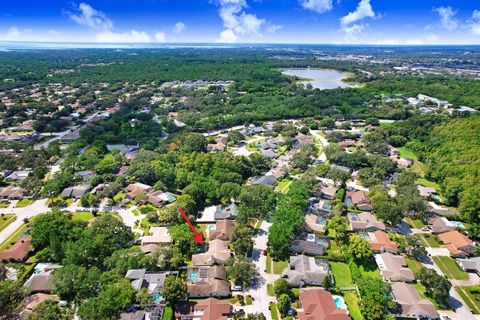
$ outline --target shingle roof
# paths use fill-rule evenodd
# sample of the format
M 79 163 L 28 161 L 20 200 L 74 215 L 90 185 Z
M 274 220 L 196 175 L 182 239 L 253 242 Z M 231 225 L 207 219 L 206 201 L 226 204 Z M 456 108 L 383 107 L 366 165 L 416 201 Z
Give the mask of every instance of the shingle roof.
M 351 318 L 347 314 L 346 310 L 341 309 L 337 309 L 332 296 L 329 292 L 319 288 L 302 290 L 300 294 L 300 299 L 302 307 L 302 310 L 298 312 L 298 316 L 299 320 L 346 320 Z
M 433 304 L 429 301 L 421 298 L 415 288 L 411 285 L 401 282 L 397 282 L 392 285 L 392 293 L 394 296 L 394 300 L 398 305 L 398 313 L 403 316 L 427 317 L 432 318 L 439 318 L 439 315 Z
M 319 286 L 323 284 L 324 279 L 328 276 L 329 269 L 328 264 L 325 260 L 318 260 L 318 262 L 315 258 L 302 255 L 290 257 L 290 260 L 288 274 L 288 281 L 290 285 L 297 287 L 305 285 L 315 285 Z
M 380 272 L 384 278 L 390 281 L 412 281 L 416 279 L 413 273 L 407 266 L 405 259 L 401 256 L 397 256 L 390 253 L 383 253 L 381 254 L 376 254 L 375 257 L 376 262 L 380 270 Z

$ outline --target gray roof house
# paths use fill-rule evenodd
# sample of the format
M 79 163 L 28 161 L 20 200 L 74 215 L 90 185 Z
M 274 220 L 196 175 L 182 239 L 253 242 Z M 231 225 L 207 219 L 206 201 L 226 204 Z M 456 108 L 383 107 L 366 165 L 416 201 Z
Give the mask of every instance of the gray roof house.
M 416 290 L 412 285 L 402 282 L 397 282 L 392 285 L 392 294 L 397 305 L 396 315 L 401 317 L 410 318 L 438 319 L 439 315 L 433 303 L 425 299 L 421 298 Z
M 329 243 L 327 239 L 319 237 L 314 234 L 306 234 L 308 235 L 303 235 L 296 239 L 291 242 L 289 249 L 293 252 L 310 255 L 323 255 L 324 251 L 329 248 Z
M 289 265 L 288 274 L 288 281 L 290 285 L 294 287 L 315 286 L 321 286 L 329 273 L 329 268 L 328 264 L 326 260 L 318 259 L 313 257 L 309 257 L 304 255 L 299 255 L 297 256 L 291 256 Z
M 238 213 L 238 209 L 235 203 L 232 203 L 228 206 L 217 206 L 214 215 L 215 220 L 221 220 L 228 219 L 232 220 L 237 218 Z
M 275 176 L 271 175 L 263 175 L 265 176 L 255 177 L 251 180 L 251 184 L 254 185 L 263 185 L 268 187 L 272 187 L 276 184 L 277 180 L 277 179 Z
M 172 275 L 178 275 L 178 271 L 156 272 L 149 272 L 145 269 L 131 269 L 127 271 L 125 278 L 130 279 L 133 289 L 139 290 L 142 288 L 146 288 L 150 294 L 155 295 L 161 292 L 163 288 L 164 283 L 167 276 Z
M 375 255 L 375 260 L 379 268 L 381 273 L 384 280 L 394 282 L 398 281 L 411 282 L 415 280 L 415 277 L 413 273 L 407 266 L 405 259 L 401 256 L 394 255 L 390 253 L 384 253 Z
M 434 233 L 438 234 L 454 230 L 456 229 L 456 225 L 449 221 L 447 218 L 443 217 L 433 217 L 428 220 L 428 223 L 430 227 L 433 232 Z
M 475 257 L 473 258 L 467 259 L 461 258 L 457 259 L 457 262 L 462 269 L 467 272 L 476 272 L 479 276 L 480 274 L 480 257 Z
M 61 196 L 63 198 L 74 198 L 78 199 L 80 198 L 90 190 L 90 187 L 87 185 L 77 185 L 79 186 L 69 187 L 66 188 L 62 191 Z

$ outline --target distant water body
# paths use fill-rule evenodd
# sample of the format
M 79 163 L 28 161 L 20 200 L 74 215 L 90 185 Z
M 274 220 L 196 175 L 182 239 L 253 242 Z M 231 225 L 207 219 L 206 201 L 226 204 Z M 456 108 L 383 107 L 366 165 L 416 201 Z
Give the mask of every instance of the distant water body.
M 311 84 L 313 88 L 317 88 L 322 90 L 329 89 L 344 88 L 351 87 L 355 86 L 342 81 L 348 77 L 347 73 L 340 72 L 336 70 L 328 69 L 297 68 L 291 69 L 285 69 L 281 70 L 284 75 L 292 76 L 297 77 L 301 79 L 299 82 L 303 84 Z

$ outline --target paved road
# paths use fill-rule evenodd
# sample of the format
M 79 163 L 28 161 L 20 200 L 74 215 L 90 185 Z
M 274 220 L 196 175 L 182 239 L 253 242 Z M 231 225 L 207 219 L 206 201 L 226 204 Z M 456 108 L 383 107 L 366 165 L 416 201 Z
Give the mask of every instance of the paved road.
M 246 295 L 251 295 L 253 299 L 253 304 L 249 306 L 245 306 L 241 308 L 248 314 L 251 313 L 260 313 L 264 314 L 267 320 L 271 320 L 271 314 L 269 308 L 270 302 L 275 302 L 275 298 L 268 295 L 267 290 L 267 284 L 273 284 L 279 277 L 279 275 L 268 274 L 265 272 L 266 268 L 266 257 L 262 253 L 267 247 L 267 234 L 270 224 L 264 221 L 261 226 L 259 234 L 254 237 L 254 250 L 252 260 L 257 266 L 259 274 L 256 283 L 253 288 L 248 288 L 245 292 Z

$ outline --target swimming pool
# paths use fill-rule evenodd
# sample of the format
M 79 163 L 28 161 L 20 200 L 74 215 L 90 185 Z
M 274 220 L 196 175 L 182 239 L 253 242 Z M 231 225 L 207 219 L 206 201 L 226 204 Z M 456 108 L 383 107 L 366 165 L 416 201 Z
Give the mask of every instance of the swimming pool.
M 335 295 L 334 294 L 333 299 L 337 309 L 342 309 L 347 310 L 347 307 L 343 298 L 343 297 Z
M 317 224 L 323 226 L 327 225 L 326 224 L 326 220 L 322 218 L 320 218 L 317 220 Z
M 210 225 L 209 227 L 208 225 L 208 230 L 211 231 L 212 231 L 216 230 L 216 226 L 214 225 Z
M 191 272 L 188 277 L 188 280 L 191 282 L 196 282 L 198 279 L 198 273 L 196 272 Z

